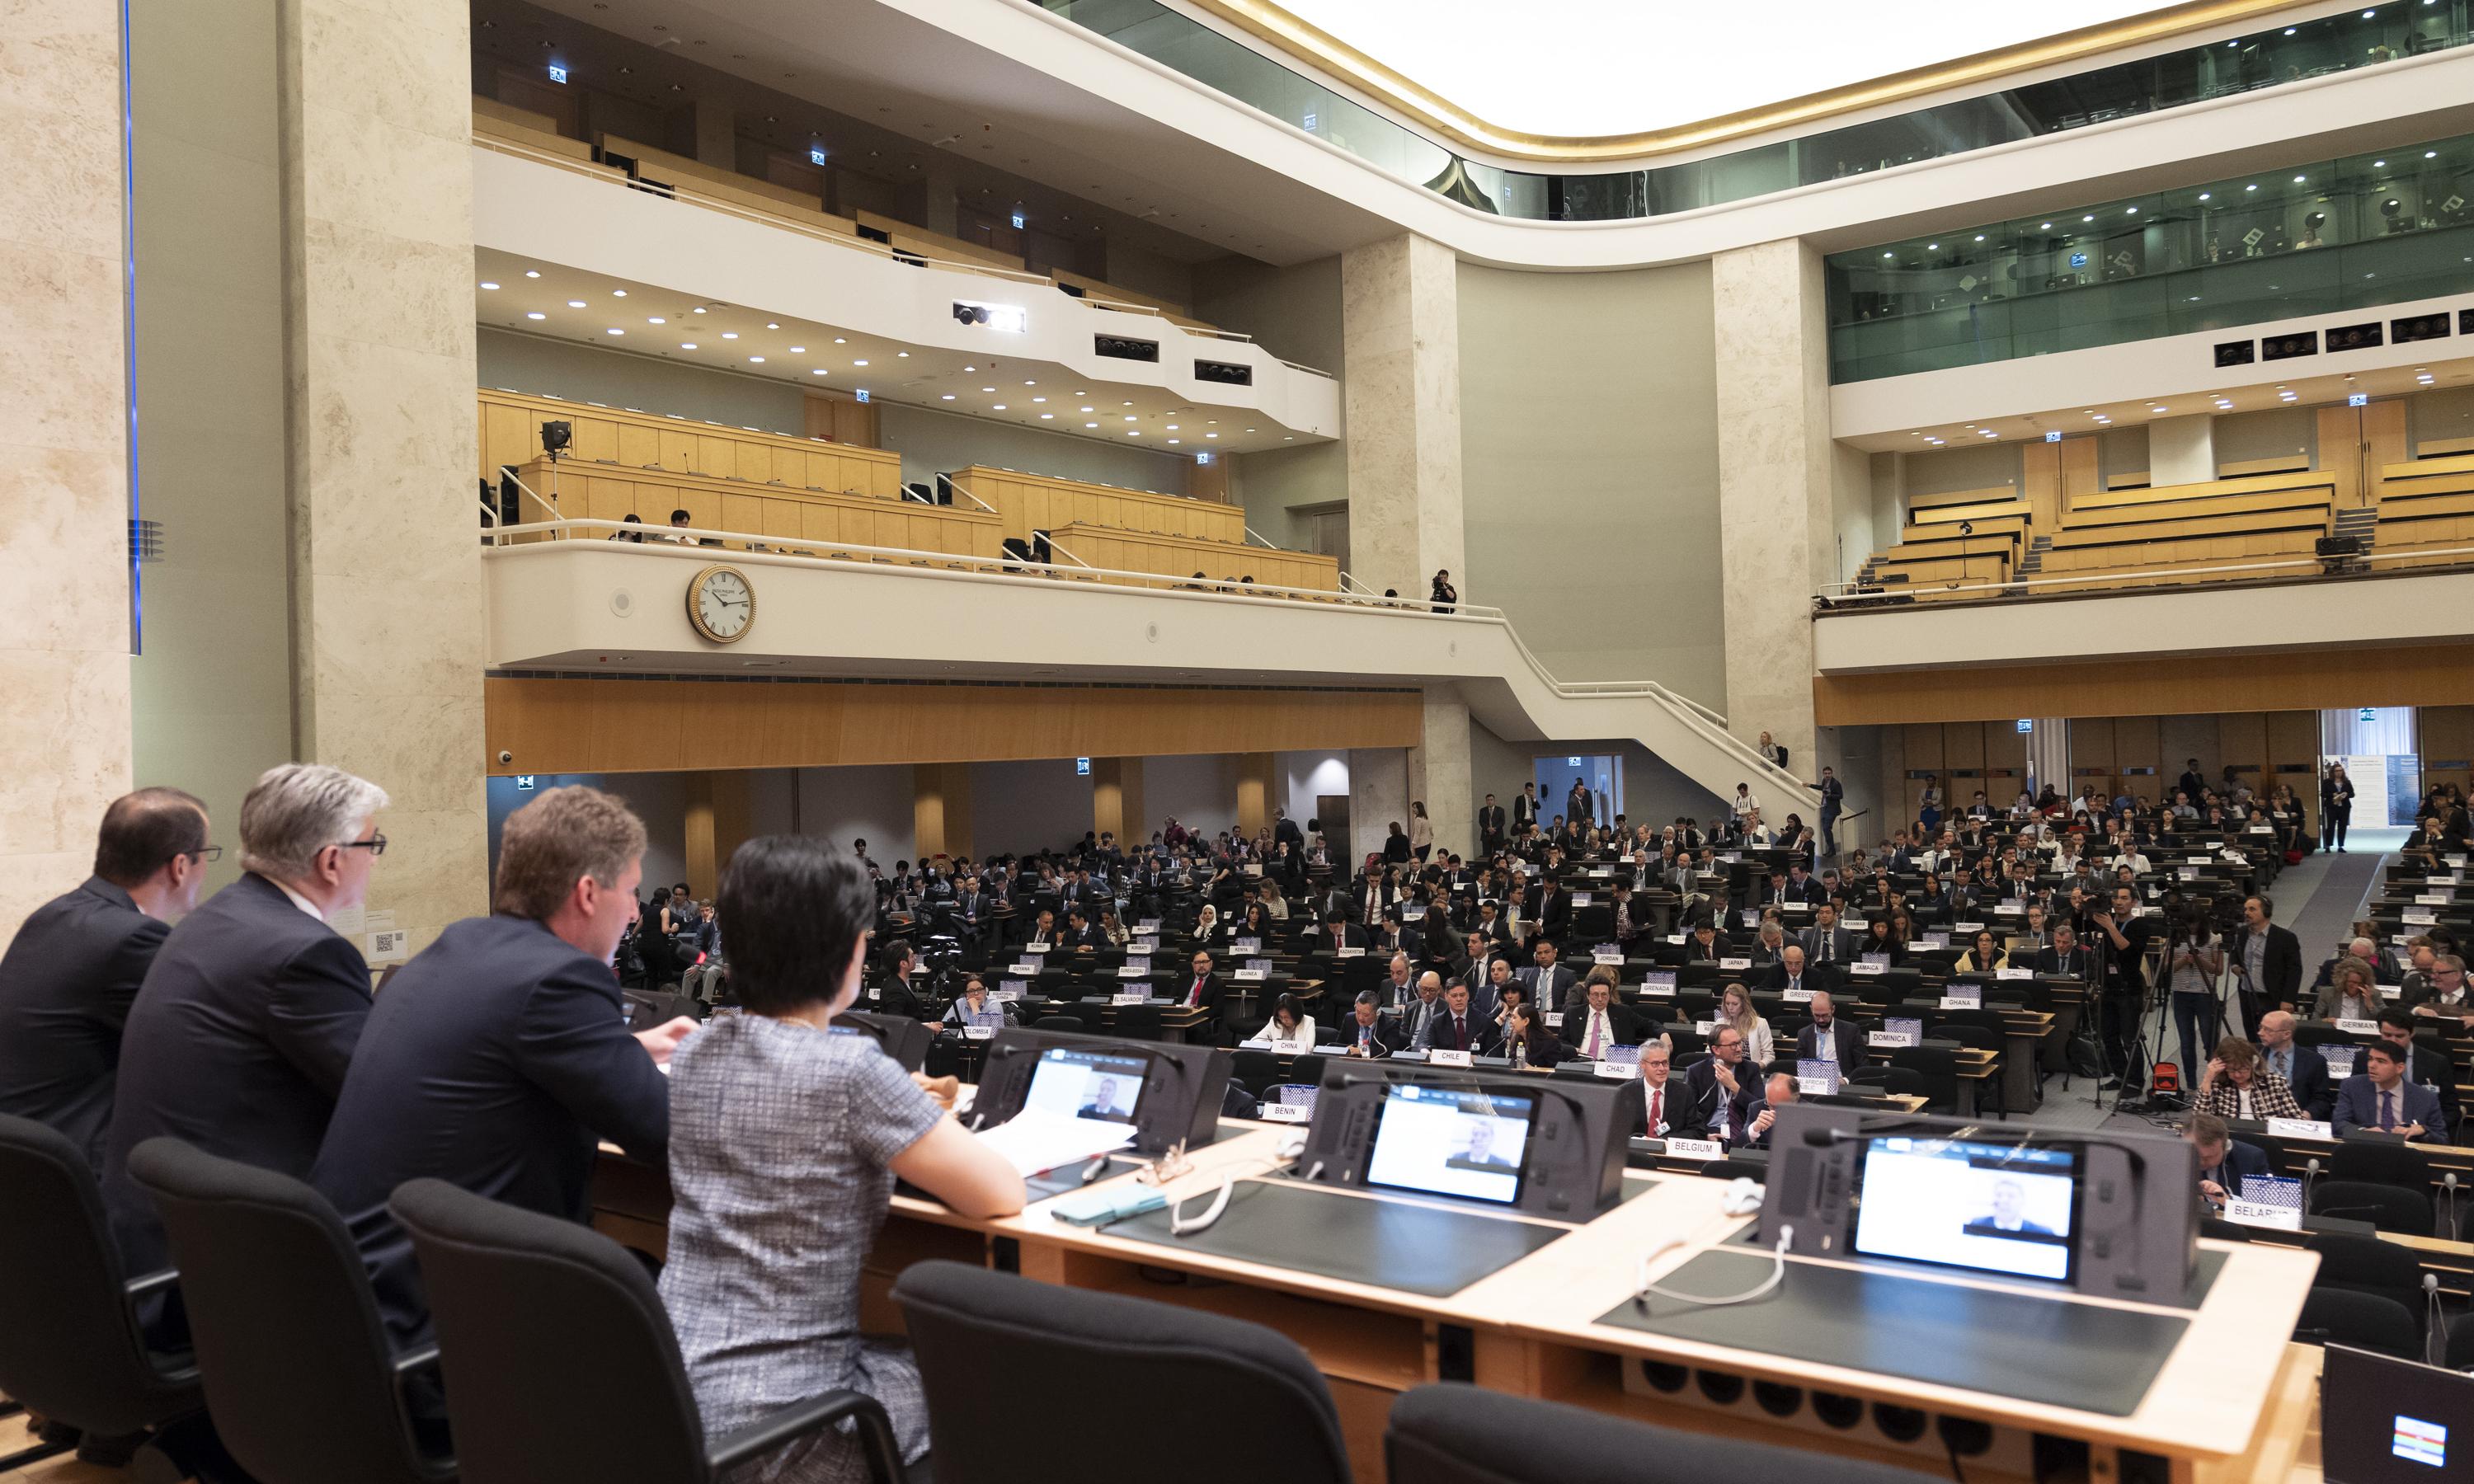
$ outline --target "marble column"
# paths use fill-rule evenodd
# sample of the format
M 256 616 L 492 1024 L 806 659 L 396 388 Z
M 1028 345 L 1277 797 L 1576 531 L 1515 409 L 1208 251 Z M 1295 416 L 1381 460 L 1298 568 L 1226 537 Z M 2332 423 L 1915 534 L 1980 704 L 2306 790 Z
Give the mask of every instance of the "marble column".
M 127 556 L 129 425 L 125 363 L 120 6 L 110 0 L 49 0 L 12 9 L 0 39 L 0 134 L 13 141 L 13 209 L 0 213 L 0 584 L 14 599 L 0 606 L 0 682 L 11 703 L 0 710 L 0 868 L 14 886 L 0 906 L 0 945 L 12 936 L 25 912 L 87 876 L 103 809 L 131 784 L 131 603 Z
M 1831 757 L 1819 756 L 1812 694 L 1811 596 L 1832 577 L 1834 501 L 1823 280 L 1820 255 L 1798 241 L 1783 240 L 1719 253 L 1712 260 L 1712 297 L 1718 333 L 1715 363 L 1728 709 L 1730 730 L 1748 743 L 1764 730 L 1788 750 L 1796 773 L 1810 778 Z
M 1468 857 L 1475 846 L 1475 802 L 1471 787 L 1470 726 L 1467 708 L 1455 692 L 1429 690 L 1425 696 L 1421 744 L 1408 751 L 1409 794 L 1412 801 L 1422 801 L 1427 811 L 1437 856 L 1454 851 Z
M 1408 748 L 1351 749 L 1348 754 L 1350 785 L 1348 856 L 1346 862 L 1335 862 L 1335 870 L 1354 874 L 1358 864 L 1369 854 L 1380 854 L 1386 845 L 1389 825 L 1397 820 L 1405 828 L 1409 796 Z
M 1457 266 L 1452 251 L 1426 239 L 1406 234 L 1346 251 L 1342 258 L 1346 437 L 1350 528 L 1348 567 L 1356 581 L 1374 591 L 1395 588 L 1404 597 L 1424 599 L 1438 568 L 1465 578 Z
M 342 767 L 379 782 L 394 800 L 382 820 L 392 847 L 371 879 L 369 908 L 392 913 L 417 950 L 449 922 L 487 910 L 487 876 L 481 676 L 486 657 L 481 566 L 474 549 L 474 330 L 470 124 L 471 59 L 468 9 L 439 0 L 408 5 L 352 0 L 279 0 L 278 39 L 287 401 L 286 464 L 292 575 L 294 744 L 299 756 Z

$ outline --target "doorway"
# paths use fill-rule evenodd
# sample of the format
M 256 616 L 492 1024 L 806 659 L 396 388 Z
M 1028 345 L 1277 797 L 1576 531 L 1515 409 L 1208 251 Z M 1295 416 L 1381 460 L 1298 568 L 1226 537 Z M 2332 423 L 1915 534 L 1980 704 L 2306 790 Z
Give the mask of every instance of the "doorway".
M 1575 780 L 1584 783 L 1591 793 L 1591 812 L 1599 825 L 1610 828 L 1615 816 L 1623 812 L 1621 757 L 1615 754 L 1566 754 L 1535 757 L 1533 770 L 1542 814 L 1546 820 L 1567 813 L 1567 801 Z
M 2356 792 L 2351 817 L 2351 829 L 2411 829 L 2422 797 L 2417 708 L 2363 706 L 2321 711 L 2320 777 L 2325 778 L 2329 763 L 2342 763 Z

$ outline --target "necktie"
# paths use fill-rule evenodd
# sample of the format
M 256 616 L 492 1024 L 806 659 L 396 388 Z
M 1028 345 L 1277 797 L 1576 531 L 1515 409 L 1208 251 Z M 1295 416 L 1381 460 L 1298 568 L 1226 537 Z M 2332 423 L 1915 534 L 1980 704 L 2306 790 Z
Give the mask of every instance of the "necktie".
M 1660 1137 L 1662 1127 L 1661 1112 L 1662 1108 L 1662 1087 L 1652 1089 L 1647 1114 L 1647 1137 Z
M 2390 1091 L 2383 1091 L 2380 1095 L 2380 1128 L 2384 1131 L 2392 1131 L 2396 1126 L 2393 1105 L 2394 1092 Z
M 1467 1040 L 1466 1024 L 1464 1016 L 1456 1014 L 1454 1017 L 1454 1029 L 1455 1046 L 1459 1049 L 1467 1049 Z
M 1584 1052 L 1586 1060 L 1598 1061 L 1598 1050 L 1600 1040 L 1600 1028 L 1603 1017 L 1599 1012 L 1592 1010 L 1589 1017 L 1589 1031 Z
M 1188 1007 L 1200 1007 L 1200 998 L 1204 987 L 1204 979 L 1199 975 L 1189 995 L 1187 1003 Z
M 1820 948 L 1819 958 L 1820 962 L 1826 963 L 1830 960 L 1834 933 L 1825 929 L 1819 936 L 1820 941 L 1819 945 Z

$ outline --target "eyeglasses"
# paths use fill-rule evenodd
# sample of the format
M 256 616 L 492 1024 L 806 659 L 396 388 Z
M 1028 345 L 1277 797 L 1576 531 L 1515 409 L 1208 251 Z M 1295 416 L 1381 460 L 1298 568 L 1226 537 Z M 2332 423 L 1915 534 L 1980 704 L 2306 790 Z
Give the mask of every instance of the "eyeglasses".
M 337 843 L 340 849 L 366 849 L 370 850 L 374 858 L 384 854 L 388 842 L 383 833 L 377 833 L 368 840 Z
M 217 846 L 206 846 L 191 851 L 176 852 L 180 856 L 183 856 L 199 863 L 209 864 L 219 861 L 224 851 L 224 848 Z

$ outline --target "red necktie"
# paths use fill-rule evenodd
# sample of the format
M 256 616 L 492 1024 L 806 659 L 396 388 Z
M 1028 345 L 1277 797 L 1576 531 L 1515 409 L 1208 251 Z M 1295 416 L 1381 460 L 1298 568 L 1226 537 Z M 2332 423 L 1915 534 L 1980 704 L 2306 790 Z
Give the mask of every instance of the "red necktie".
M 1651 1093 L 1647 1115 L 1646 1137 L 1659 1137 L 1661 1121 L 1661 1115 L 1662 1104 L 1662 1087 L 1654 1088 Z
M 1187 1002 L 1188 1007 L 1199 1007 L 1201 995 L 1204 986 L 1203 977 L 1198 976 Z
M 1465 1021 L 1462 1016 L 1456 1014 L 1454 1017 L 1456 1048 L 1465 1050 L 1467 1046 L 1467 1041 Z

